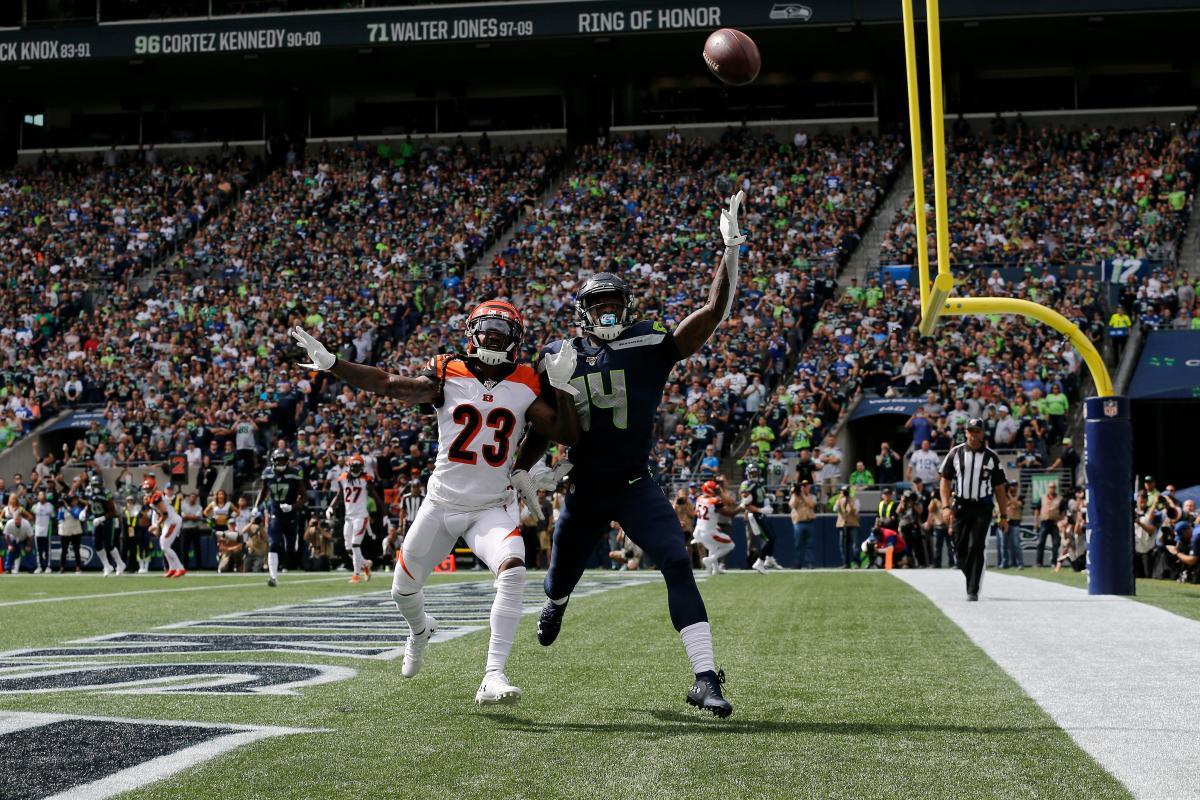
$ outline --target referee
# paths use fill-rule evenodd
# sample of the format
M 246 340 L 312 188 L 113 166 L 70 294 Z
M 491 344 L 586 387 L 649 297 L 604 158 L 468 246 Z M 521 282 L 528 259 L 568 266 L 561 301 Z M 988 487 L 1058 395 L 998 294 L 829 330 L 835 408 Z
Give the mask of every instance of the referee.
M 996 453 L 984 445 L 984 426 L 982 420 L 973 417 L 966 425 L 966 442 L 950 449 L 940 468 L 940 494 L 945 522 L 950 529 L 957 563 L 966 578 L 967 600 L 977 602 L 984 565 L 986 539 L 997 499 L 1001 510 L 1008 508 L 1007 479 Z M 1002 512 L 999 520 L 1002 525 L 1007 521 Z

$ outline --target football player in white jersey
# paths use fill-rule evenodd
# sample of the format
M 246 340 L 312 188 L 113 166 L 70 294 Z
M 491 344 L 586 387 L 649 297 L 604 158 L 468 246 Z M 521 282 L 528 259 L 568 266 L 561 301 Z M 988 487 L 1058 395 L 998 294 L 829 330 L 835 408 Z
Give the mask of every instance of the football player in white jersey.
M 404 677 L 414 677 L 421 667 L 426 647 L 438 623 L 424 611 L 423 585 L 435 566 L 442 562 L 460 536 L 495 575 L 496 595 L 490 615 L 491 630 L 484 677 L 475 698 L 478 704 L 516 703 L 522 691 L 509 682 L 503 671 L 522 614 L 526 558 L 517 509 L 517 497 L 509 477 L 514 454 L 527 424 L 544 436 L 568 445 L 578 441 L 580 426 L 569 381 L 575 369 L 576 352 L 569 344 L 545 359 L 547 378 L 556 394 L 557 410 L 542 397 L 538 375 L 530 366 L 516 363 L 525 327 L 519 312 L 508 302 L 492 300 L 477 306 L 466 319 L 467 356 L 445 354 L 432 357 L 422 375 L 412 378 L 336 358 L 321 343 L 298 327 L 289 332 L 306 351 L 310 362 L 300 366 L 329 371 L 351 385 L 410 403 L 433 403 L 437 409 L 439 441 L 435 469 L 428 483 L 427 495 L 405 536 L 394 574 L 392 596 L 410 628 L 402 668 Z M 540 518 L 540 507 L 531 511 Z
M 375 501 L 377 508 L 384 509 L 384 503 L 377 491 L 371 476 L 365 473 L 364 458 L 356 454 L 349 457 L 347 471 L 340 474 L 334 482 L 334 496 L 330 506 L 326 508 L 325 515 L 328 520 L 333 520 L 338 505 L 344 506 L 344 519 L 343 532 L 346 549 L 352 556 L 354 573 L 350 580 L 351 583 L 358 583 L 364 578 L 369 581 L 371 573 L 371 563 L 363 557 L 361 547 L 365 536 L 371 531 L 367 501 L 369 497 Z
M 693 538 L 706 548 L 708 555 L 700 560 L 711 576 L 725 571 L 720 561 L 734 549 L 733 539 L 718 529 L 718 514 L 734 515 L 742 511 L 741 506 L 728 506 L 722 504 L 721 491 L 716 481 L 708 480 L 701 487 L 701 493 L 696 499 L 695 507 L 696 517 Z
M 143 505 L 151 510 L 151 534 L 157 533 L 167 569 L 163 576 L 167 578 L 183 577 L 187 571 L 172 546 L 182 529 L 182 519 L 172 506 L 166 501 L 162 492 L 158 490 L 156 479 L 148 474 L 141 485 L 144 495 Z

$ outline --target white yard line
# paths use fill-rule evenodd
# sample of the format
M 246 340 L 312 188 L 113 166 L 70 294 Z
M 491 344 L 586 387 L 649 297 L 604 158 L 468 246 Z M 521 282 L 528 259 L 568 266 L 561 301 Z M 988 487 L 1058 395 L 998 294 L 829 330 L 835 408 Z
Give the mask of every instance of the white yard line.
M 106 598 L 166 593 L 192 592 L 234 588 L 260 588 L 264 585 L 262 581 L 246 579 L 237 583 L 233 583 L 199 586 L 190 586 L 175 588 L 153 589 L 42 598 L 0 602 L 0 607 Z M 290 582 L 293 585 L 332 582 L 345 582 L 349 579 L 344 575 L 340 577 L 295 580 Z M 285 582 L 281 586 L 286 587 L 289 583 Z M 120 577 L 114 581 L 121 581 Z
M 899 570 L 891 573 L 928 597 L 1027 692 L 1075 742 L 1141 800 L 1173 800 L 1197 796 L 1197 765 L 1192 746 L 1200 732 L 1200 694 L 1192 689 L 1200 662 L 1200 623 L 1128 598 L 1088 595 L 1085 590 L 1037 579 L 992 572 L 985 577 L 979 602 L 966 602 L 964 578 L 957 570 Z

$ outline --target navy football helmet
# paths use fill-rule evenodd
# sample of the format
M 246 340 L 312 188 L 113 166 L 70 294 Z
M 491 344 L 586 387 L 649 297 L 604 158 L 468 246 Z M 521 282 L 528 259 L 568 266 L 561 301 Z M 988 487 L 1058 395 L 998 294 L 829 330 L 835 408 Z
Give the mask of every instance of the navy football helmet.
M 576 295 L 575 312 L 578 322 L 585 332 L 605 341 L 615 340 L 633 322 L 633 301 L 630 288 L 623 279 L 611 273 L 603 272 L 590 277 Z M 602 313 L 592 309 L 599 305 L 611 303 L 614 294 L 619 296 L 619 313 L 606 312 Z

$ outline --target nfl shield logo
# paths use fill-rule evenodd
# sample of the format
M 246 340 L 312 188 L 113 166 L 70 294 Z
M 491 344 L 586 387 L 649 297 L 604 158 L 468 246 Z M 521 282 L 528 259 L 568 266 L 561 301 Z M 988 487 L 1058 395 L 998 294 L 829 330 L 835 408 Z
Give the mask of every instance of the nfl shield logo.
M 1105 400 L 1103 404 L 1103 412 L 1106 417 L 1117 417 L 1119 404 L 1116 400 Z
M 598 358 L 597 356 L 590 356 L 586 358 L 588 366 L 595 366 L 597 362 Z

